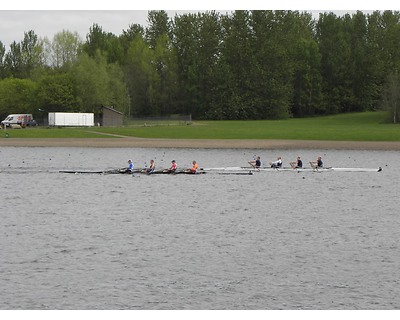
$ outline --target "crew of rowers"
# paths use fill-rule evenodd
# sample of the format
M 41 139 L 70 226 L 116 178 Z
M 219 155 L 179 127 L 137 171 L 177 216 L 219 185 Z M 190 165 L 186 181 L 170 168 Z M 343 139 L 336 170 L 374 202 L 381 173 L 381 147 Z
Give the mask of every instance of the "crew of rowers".
M 149 166 L 141 170 L 142 173 L 145 173 L 150 174 L 154 172 L 156 167 L 155 163 L 156 162 L 152 159 Z M 175 173 L 177 169 L 177 164 L 175 160 L 171 160 L 171 166 L 167 169 L 163 170 L 164 173 Z M 196 161 L 192 161 L 192 167 L 184 170 L 185 173 L 190 173 L 194 174 L 196 173 L 198 169 L 198 165 Z M 121 170 L 125 170 L 122 172 L 132 173 L 134 170 L 134 165 L 131 159 L 129 159 L 128 162 L 128 167 Z
M 322 158 L 318 155 L 317 160 L 309 162 L 312 168 L 314 169 L 323 168 L 323 163 Z M 297 161 L 290 162 L 290 166 L 294 169 L 301 168 L 303 168 L 303 164 L 300 156 L 298 156 L 296 160 Z M 257 156 L 257 158 L 253 160 L 248 162 L 253 168 L 260 168 L 262 165 L 260 156 Z M 282 166 L 282 158 L 279 156 L 276 161 L 272 162 L 269 163 L 270 167 L 273 168 L 281 168 Z
M 309 162 L 313 169 L 323 168 L 323 164 L 322 157 L 318 156 L 317 160 Z M 140 171 L 144 173 L 150 174 L 154 172 L 156 167 L 155 165 L 155 161 L 152 159 L 149 166 Z M 177 164 L 175 160 L 171 160 L 171 165 L 168 169 L 164 169 L 162 173 L 175 173 L 177 169 Z M 247 162 L 254 168 L 258 168 L 262 167 L 261 158 L 262 157 L 258 156 L 254 160 Z M 293 169 L 302 168 L 303 164 L 301 159 L 299 155 L 296 160 L 297 161 L 290 162 L 290 165 Z M 270 167 L 278 169 L 282 167 L 282 158 L 279 156 L 276 161 L 269 163 Z M 198 165 L 196 161 L 192 161 L 192 167 L 184 170 L 185 173 L 190 173 L 195 174 L 198 169 Z M 125 172 L 132 173 L 134 169 L 133 161 L 130 158 L 128 161 L 128 167 L 123 169 Z

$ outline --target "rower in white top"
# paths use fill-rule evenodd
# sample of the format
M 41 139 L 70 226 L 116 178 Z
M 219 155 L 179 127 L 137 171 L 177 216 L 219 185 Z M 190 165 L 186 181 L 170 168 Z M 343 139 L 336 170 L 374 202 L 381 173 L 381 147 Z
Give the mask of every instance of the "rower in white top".
M 282 166 L 282 158 L 279 156 L 276 161 L 272 162 L 270 162 L 271 169 L 272 168 L 281 168 Z

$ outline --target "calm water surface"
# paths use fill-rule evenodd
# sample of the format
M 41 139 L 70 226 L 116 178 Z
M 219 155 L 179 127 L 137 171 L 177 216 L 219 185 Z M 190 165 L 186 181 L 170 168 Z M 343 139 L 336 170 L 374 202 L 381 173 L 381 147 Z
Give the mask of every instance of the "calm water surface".
M 1 209 L 0 236 L 0 309 L 304 309 L 400 309 L 399 245 L 400 219 L 398 206 L 400 173 L 397 152 L 310 150 L 258 150 L 50 148 L 0 148 Z M 305 163 L 321 154 L 326 165 L 350 167 L 383 167 L 383 172 L 355 173 L 327 172 L 319 173 L 267 172 L 246 176 L 209 174 L 196 176 L 180 175 L 157 175 L 151 176 L 62 174 L 59 170 L 100 170 L 125 166 L 130 157 L 140 168 L 153 157 L 159 167 L 168 167 L 172 158 L 182 167 L 189 167 L 192 160 L 197 160 L 201 167 L 244 166 L 256 153 L 265 161 L 272 161 L 280 154 L 286 164 L 300 154 Z

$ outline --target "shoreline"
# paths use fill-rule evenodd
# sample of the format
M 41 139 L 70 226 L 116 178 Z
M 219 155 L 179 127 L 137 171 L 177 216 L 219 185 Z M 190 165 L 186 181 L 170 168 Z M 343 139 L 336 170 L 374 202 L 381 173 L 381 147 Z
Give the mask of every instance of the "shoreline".
M 263 140 L 217 139 L 156 139 L 125 137 L 123 138 L 84 138 L 80 139 L 64 138 L 30 138 L 26 139 L 22 138 L 6 138 L 0 139 L 0 147 L 84 147 L 107 148 L 178 148 L 213 149 L 281 149 L 285 150 L 302 149 L 326 149 L 349 150 L 365 150 L 388 151 L 400 151 L 400 141 L 331 141 L 309 140 Z

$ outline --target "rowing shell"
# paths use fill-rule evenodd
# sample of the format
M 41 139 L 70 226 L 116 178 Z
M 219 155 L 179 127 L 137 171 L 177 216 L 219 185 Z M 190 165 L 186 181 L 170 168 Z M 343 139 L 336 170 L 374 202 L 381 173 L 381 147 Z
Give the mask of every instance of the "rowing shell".
M 60 170 L 59 173 L 80 174 L 99 174 L 103 175 L 112 174 L 143 174 L 147 175 L 162 174 L 166 174 L 175 175 L 179 174 L 192 175 L 198 175 L 202 174 L 211 173 L 203 170 L 200 170 L 196 172 L 192 172 L 184 170 L 177 171 L 173 172 L 169 172 L 166 170 L 162 170 L 154 171 L 149 173 L 141 169 L 138 169 L 131 172 L 125 170 L 113 169 L 115 170 L 95 171 L 89 171 L 67 170 Z M 232 172 L 228 171 L 224 172 L 218 172 L 214 171 L 213 174 L 226 175 L 253 175 L 253 172 L 247 170 L 240 172 Z
M 382 171 L 382 167 L 376 168 L 347 168 L 335 167 L 313 168 L 296 168 L 294 169 L 290 167 L 275 168 L 267 167 L 254 168 L 250 167 L 218 167 L 216 168 L 202 168 L 198 171 L 194 173 L 189 171 L 183 170 L 172 172 L 165 170 L 160 170 L 154 171 L 150 173 L 146 172 L 145 169 L 136 169 L 131 172 L 124 169 L 116 169 L 100 171 L 90 171 L 68 170 L 62 170 L 58 172 L 62 173 L 83 174 L 151 174 L 149 175 L 158 174 L 170 174 L 174 175 L 179 174 L 185 174 L 194 175 L 210 173 L 214 173 L 228 175 L 228 174 L 235 175 L 251 175 L 255 172 L 269 172 L 278 171 L 301 172 L 329 172 L 333 171 L 340 172 L 378 172 Z
M 184 171 L 168 172 L 163 170 L 155 171 L 149 173 L 143 170 L 135 170 L 131 172 L 130 171 L 115 169 L 115 170 L 94 171 L 90 171 L 68 170 L 60 170 L 59 173 L 81 174 L 152 174 L 188 174 L 192 175 L 201 174 L 206 174 L 206 172 L 202 171 L 194 172 L 196 173 Z
M 382 167 L 376 168 L 348 168 L 334 167 L 312 168 L 298 168 L 284 167 L 280 168 L 262 167 L 258 168 L 248 167 L 219 167 L 215 168 L 201 168 L 202 171 L 207 172 L 240 172 L 244 171 L 251 172 L 267 172 L 280 171 L 303 172 L 329 172 L 333 171 L 340 172 L 378 172 L 382 171 Z

